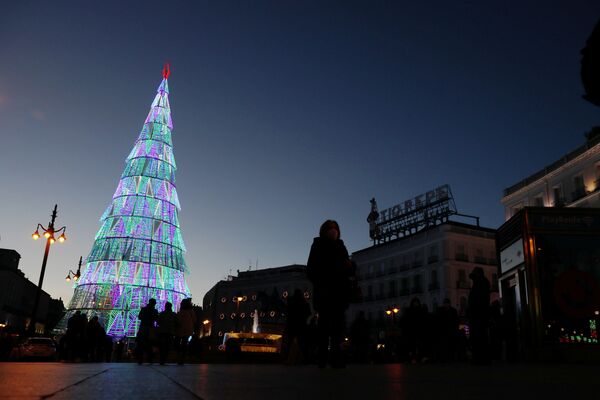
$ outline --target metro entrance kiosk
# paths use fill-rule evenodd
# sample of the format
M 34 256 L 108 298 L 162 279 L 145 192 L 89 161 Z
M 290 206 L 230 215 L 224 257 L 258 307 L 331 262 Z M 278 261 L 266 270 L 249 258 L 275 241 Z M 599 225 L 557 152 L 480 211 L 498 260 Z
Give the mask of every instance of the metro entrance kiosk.
M 497 230 L 497 246 L 500 262 L 500 287 L 505 323 L 506 355 L 509 360 L 549 360 L 600 361 L 600 346 L 598 342 L 598 329 L 600 322 L 600 208 L 542 208 L 526 207 L 518 212 Z

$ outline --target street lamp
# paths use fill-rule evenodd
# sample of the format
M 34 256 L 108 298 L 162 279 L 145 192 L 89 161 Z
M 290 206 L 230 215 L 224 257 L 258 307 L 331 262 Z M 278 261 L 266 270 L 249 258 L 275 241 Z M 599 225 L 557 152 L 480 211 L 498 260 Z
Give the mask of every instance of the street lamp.
M 385 311 L 385 312 L 387 315 L 392 317 L 392 325 L 394 325 L 395 321 L 395 317 L 399 312 L 400 311 L 399 308 L 395 307 L 393 307 L 386 310 Z
M 38 223 L 35 231 L 32 235 L 32 239 L 36 240 L 40 238 L 39 230 L 42 229 L 43 235 L 46 239 L 46 243 L 39 281 L 37 289 L 32 312 L 30 322 L 28 329 L 29 333 L 31 334 L 35 333 L 35 322 L 39 304 L 48 256 L 51 244 L 55 243 L 55 234 L 61 233 L 57 240 L 62 243 L 66 240 L 65 232 L 67 228 L 64 226 L 56 230 L 54 225 L 57 214 L 57 205 L 55 205 L 51 216 L 51 220 L 46 228 L 41 224 Z
M 69 269 L 68 275 L 67 275 L 65 279 L 68 283 L 69 282 L 71 281 L 71 274 L 72 276 L 74 281 L 78 281 L 81 275 L 80 268 L 81 270 L 82 258 L 80 255 L 80 259 L 78 264 L 78 268 L 76 273 Z

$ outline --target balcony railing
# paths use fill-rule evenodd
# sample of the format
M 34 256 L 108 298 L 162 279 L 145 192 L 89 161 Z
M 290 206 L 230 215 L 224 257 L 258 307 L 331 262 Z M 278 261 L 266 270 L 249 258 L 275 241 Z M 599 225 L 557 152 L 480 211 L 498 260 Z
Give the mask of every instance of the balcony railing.
M 487 264 L 487 262 L 486 258 L 480 256 L 476 256 L 474 259 L 474 262 L 480 264 Z
M 419 294 L 423 292 L 423 290 L 421 286 L 415 286 L 411 288 L 411 294 Z
M 460 280 L 456 282 L 457 288 L 458 289 L 469 289 L 470 287 L 469 283 L 466 281 L 460 281 Z
M 553 207 L 564 207 L 565 205 L 565 200 L 562 198 L 557 198 L 552 204 Z
M 455 260 L 460 261 L 468 262 L 469 260 L 468 255 L 463 253 L 457 253 L 455 256 Z
M 577 188 L 576 190 L 572 192 L 572 201 L 576 201 L 586 196 L 587 194 L 585 188 Z

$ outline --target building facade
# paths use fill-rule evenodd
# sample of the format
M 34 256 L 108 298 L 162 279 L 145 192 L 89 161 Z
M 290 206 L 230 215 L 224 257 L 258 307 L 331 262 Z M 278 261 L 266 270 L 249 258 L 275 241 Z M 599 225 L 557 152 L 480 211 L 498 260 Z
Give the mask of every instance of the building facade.
M 2 324 L 4 330 L 16 332 L 24 332 L 27 327 L 33 308 L 33 303 L 36 295 L 37 285 L 30 281 L 18 267 L 21 256 L 17 251 L 10 249 L 0 249 L 0 324 Z M 40 334 L 45 332 L 46 327 L 47 317 L 51 300 L 50 295 L 42 290 L 40 297 L 36 318 L 36 326 L 35 331 Z
M 286 299 L 293 294 L 295 290 L 300 290 L 307 301 L 311 304 L 312 294 L 312 284 L 308 281 L 305 265 L 290 265 L 288 266 L 250 271 L 238 272 L 237 276 L 229 276 L 227 280 L 220 281 L 207 292 L 203 299 L 203 329 L 202 336 L 209 337 L 212 343 L 220 343 L 225 332 L 245 332 L 282 333 L 285 325 L 285 317 Z
M 600 207 L 600 134 L 588 136 L 585 144 L 565 155 L 548 166 L 513 185 L 505 189 L 501 201 L 505 209 L 505 220 L 508 220 L 520 210 L 525 207 Z
M 498 272 L 495 242 L 495 230 L 478 226 L 451 221 L 447 221 L 441 224 L 424 229 L 414 234 L 370 247 L 353 253 L 352 258 L 356 263 L 359 282 L 363 296 L 363 302 L 351 305 L 348 315 L 348 323 L 352 322 L 360 312 L 364 312 L 366 318 L 372 322 L 384 322 L 385 318 L 390 318 L 385 312 L 396 307 L 401 311 L 408 307 L 412 298 L 419 298 L 422 304 L 426 304 L 429 311 L 435 311 L 445 298 L 449 299 L 460 315 L 465 316 L 468 296 L 471 284 L 469 273 L 476 267 L 481 267 L 492 284 L 492 301 L 498 298 Z

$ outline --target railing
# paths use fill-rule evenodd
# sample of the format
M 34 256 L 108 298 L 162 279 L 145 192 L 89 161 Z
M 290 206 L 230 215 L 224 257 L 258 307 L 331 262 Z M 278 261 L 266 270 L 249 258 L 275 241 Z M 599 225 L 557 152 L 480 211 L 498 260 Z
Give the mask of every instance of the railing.
M 468 262 L 469 260 L 468 255 L 463 253 L 457 253 L 455 256 L 455 260 L 460 261 Z
M 576 201 L 588 195 L 586 191 L 585 188 L 577 188 L 576 190 L 572 192 L 572 201 Z
M 421 286 L 416 286 L 411 288 L 411 294 L 419 294 L 423 292 L 423 290 Z
M 457 289 L 469 289 L 470 287 L 469 283 L 466 281 L 457 281 L 456 284 Z
M 476 256 L 474 259 L 474 262 L 480 264 L 486 264 L 487 262 L 486 258 L 480 256 Z

